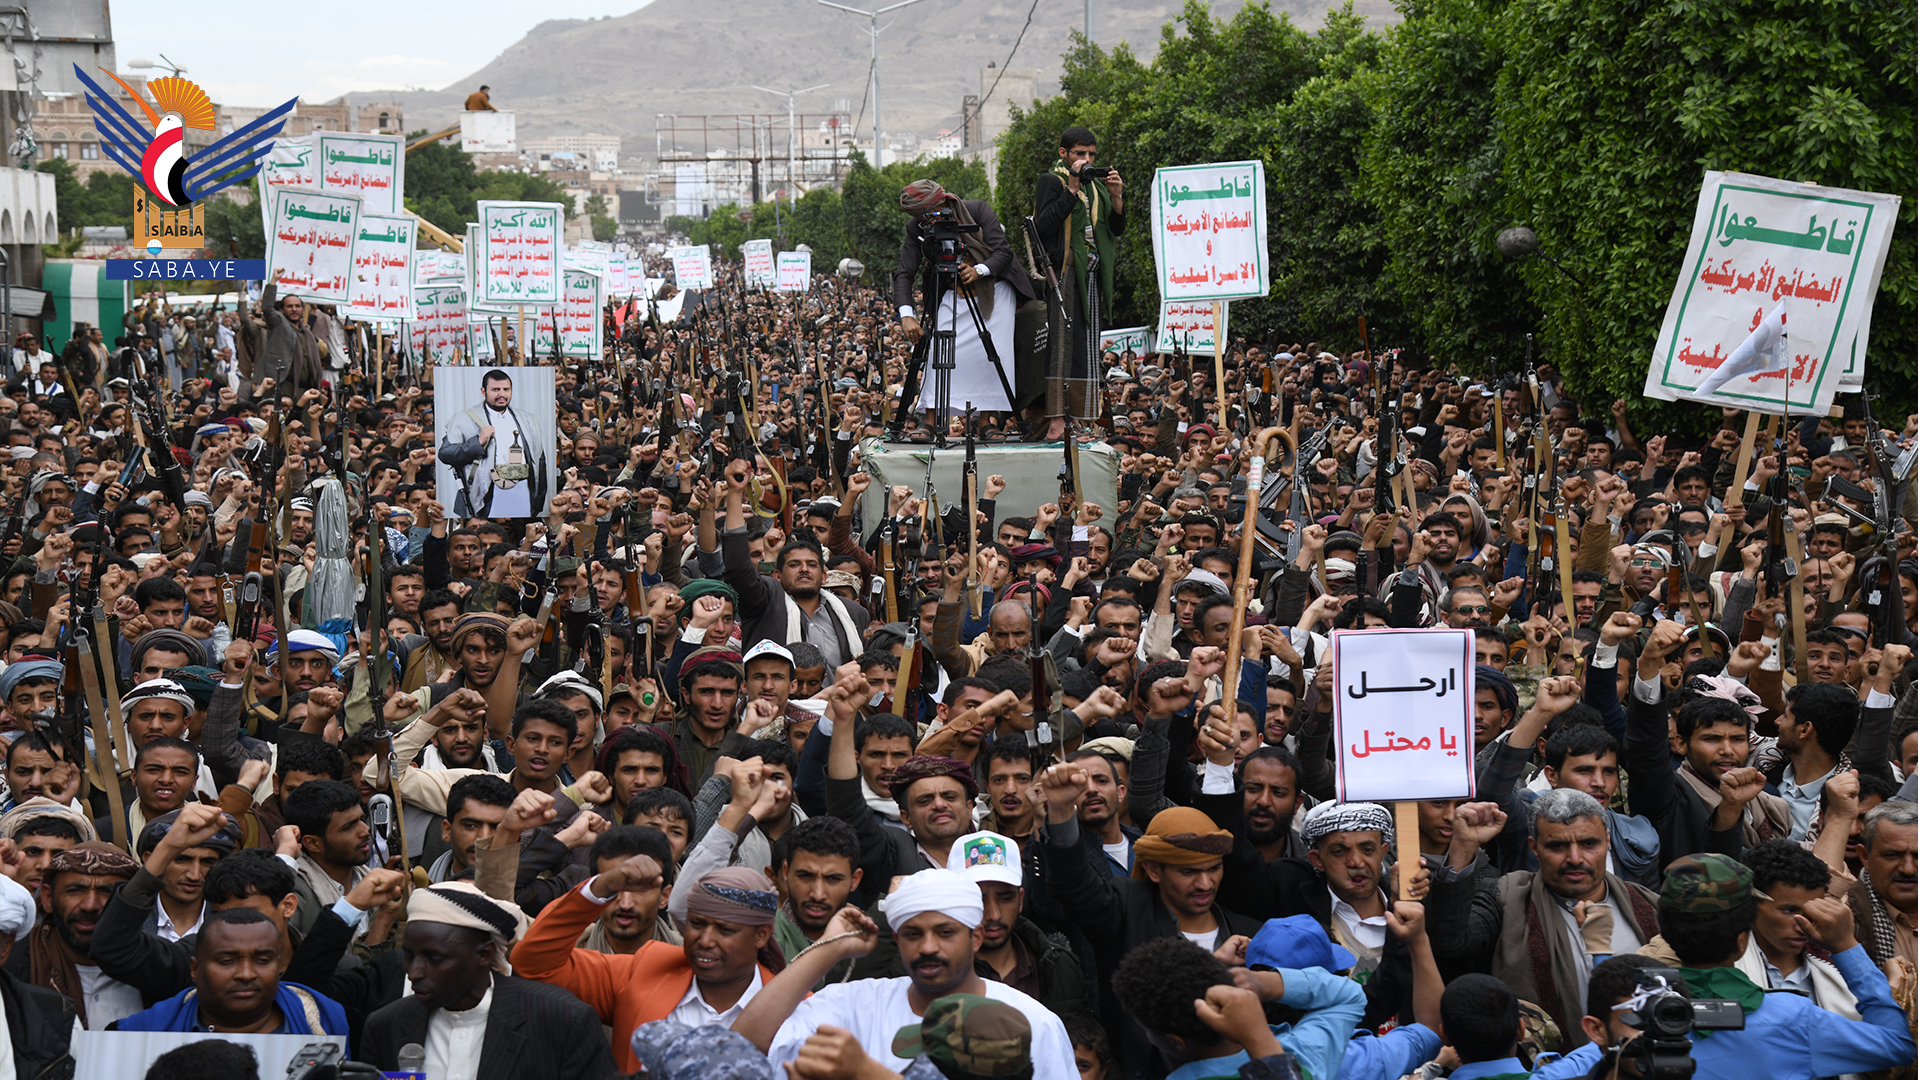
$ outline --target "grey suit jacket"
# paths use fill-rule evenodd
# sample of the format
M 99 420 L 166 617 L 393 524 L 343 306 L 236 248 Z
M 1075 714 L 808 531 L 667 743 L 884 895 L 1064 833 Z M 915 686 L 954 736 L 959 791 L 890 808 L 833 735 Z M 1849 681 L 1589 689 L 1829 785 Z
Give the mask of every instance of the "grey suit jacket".
M 478 1080 L 605 1080 L 618 1074 L 598 1014 L 571 993 L 545 984 L 496 973 L 477 1073 Z M 426 1045 L 430 1008 L 411 994 L 369 1015 L 356 1057 L 383 1070 L 396 1070 L 399 1049 L 407 1043 Z

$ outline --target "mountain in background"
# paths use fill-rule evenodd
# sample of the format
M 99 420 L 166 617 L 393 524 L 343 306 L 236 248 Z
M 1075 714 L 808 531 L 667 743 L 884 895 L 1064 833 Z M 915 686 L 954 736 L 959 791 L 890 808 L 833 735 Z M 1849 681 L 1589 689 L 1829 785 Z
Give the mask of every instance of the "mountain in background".
M 399 101 L 411 130 L 452 127 L 466 94 L 486 83 L 497 108 L 514 112 L 521 139 L 538 139 L 562 130 L 622 136 L 624 156 L 654 157 L 655 114 L 727 114 L 784 112 L 785 99 L 753 89 L 756 85 L 784 90 L 832 84 L 795 100 L 802 113 L 825 113 L 843 99 L 859 131 L 871 134 L 871 102 L 865 104 L 869 66 L 868 20 L 806 0 L 658 0 L 625 16 L 542 22 L 485 67 L 439 91 L 382 91 L 349 95 L 358 101 Z M 884 130 L 929 135 L 959 126 L 963 95 L 980 92 L 980 68 L 1005 63 L 1032 5 L 1018 0 L 923 0 L 882 18 L 880 73 Z M 1084 5 L 1072 0 L 1040 0 L 1010 68 L 1039 68 L 1041 97 L 1057 92 L 1062 55 L 1083 23 Z M 1106 49 L 1126 40 L 1143 60 L 1157 52 L 1162 26 L 1179 15 L 1181 4 L 1167 0 L 1094 0 L 1096 40 Z M 1320 26 L 1330 0 L 1279 0 L 1271 6 L 1305 28 Z M 1390 0 L 1355 0 L 1355 10 L 1376 28 L 1399 20 Z M 1241 0 L 1207 0 L 1215 17 L 1229 17 L 1242 6 Z M 997 120 L 1004 117 L 1008 103 L 995 97 L 983 109 Z

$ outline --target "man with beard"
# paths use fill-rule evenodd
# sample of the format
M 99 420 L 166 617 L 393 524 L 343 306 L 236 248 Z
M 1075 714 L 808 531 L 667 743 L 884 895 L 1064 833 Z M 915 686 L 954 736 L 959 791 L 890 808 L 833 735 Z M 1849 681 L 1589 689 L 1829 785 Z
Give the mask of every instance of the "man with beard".
M 1686 636 L 1677 623 L 1657 622 L 1641 654 L 1627 707 L 1628 732 L 1621 766 L 1633 778 L 1629 798 L 1631 811 L 1649 818 L 1659 833 L 1661 851 L 1666 854 L 1713 852 L 1737 857 L 1743 846 L 1789 834 L 1792 813 L 1780 797 L 1764 792 L 1765 776 L 1749 765 L 1753 708 L 1760 706 L 1757 694 L 1728 677 L 1697 677 L 1681 689 L 1685 701 L 1673 715 L 1671 731 L 1685 751 L 1679 768 L 1671 768 L 1667 694 L 1662 669 Z
M 880 905 L 892 926 L 908 973 L 902 977 L 833 983 L 807 997 L 807 991 L 825 970 L 847 958 L 864 955 L 875 946 L 877 932 L 844 937 L 799 959 L 769 985 L 757 1007 L 744 1014 L 737 1028 L 768 1047 L 768 1059 L 777 1066 L 795 1060 L 802 1045 L 815 1035 L 839 1037 L 861 1048 L 884 1068 L 902 1073 L 911 1062 L 892 1054 L 893 1035 L 919 1018 L 934 1000 L 951 994 L 970 994 L 1004 1003 L 1025 1015 L 1032 1029 L 1031 1061 L 1035 1080 L 1078 1080 L 1072 1047 L 1060 1018 L 1037 1000 L 1006 983 L 981 976 L 976 963 L 984 938 L 981 889 L 972 879 L 943 867 L 908 875 Z M 867 923 L 856 912 L 842 918 Z
M 300 853 L 294 864 L 322 903 L 330 906 L 344 897 L 368 872 L 368 859 L 372 846 L 371 833 L 357 788 L 341 781 L 315 780 L 301 785 L 283 803 L 286 822 L 299 830 Z
M 1078 818 L 1079 827 L 1088 849 L 1098 847 L 1098 853 L 1088 850 L 1089 857 L 1098 857 L 1114 878 L 1126 878 L 1133 869 L 1133 844 L 1142 834 L 1141 830 L 1128 822 L 1127 784 L 1114 760 L 1099 750 L 1083 748 L 1068 755 L 1068 763 L 1078 766 L 1087 779 L 1087 789 L 1081 800 Z
M 339 662 L 340 655 L 337 647 L 331 640 L 313 630 L 295 629 L 288 632 L 287 646 L 283 654 L 280 643 L 276 642 L 267 652 L 266 667 L 278 677 L 278 665 L 284 656 L 292 691 L 309 692 L 318 686 L 334 684 L 333 669 Z
M 511 974 L 507 956 L 513 942 L 526 930 L 527 918 L 515 905 L 496 900 L 465 883 L 452 882 L 414 891 L 409 900 L 402 950 L 412 994 L 371 1014 L 356 1057 L 388 1071 L 398 1068 L 402 1047 L 414 1043 L 427 1048 L 425 1070 L 435 1077 L 469 1077 L 480 1080 L 611 1076 L 614 1067 L 608 1044 L 591 1009 L 567 992 Z
M 697 882 L 680 884 L 689 894 L 683 946 L 650 941 L 631 955 L 605 955 L 574 947 L 579 936 L 615 897 L 633 888 L 656 887 L 664 881 L 662 865 L 647 855 L 636 855 L 607 872 L 598 874 L 545 907 L 511 955 L 515 972 L 570 991 L 586 1003 L 613 1032 L 616 1065 L 626 1073 L 639 1066 L 631 1045 L 633 1031 L 643 1024 L 667 1018 L 689 1027 L 729 1027 L 773 974 L 755 959 L 770 941 L 779 898 L 761 873 L 740 867 L 720 869 Z
M 932 866 L 944 866 L 952 842 L 973 829 L 972 807 L 979 790 L 970 766 L 956 759 L 926 755 L 911 757 L 887 776 L 888 790 L 899 808 L 905 831 L 880 826 L 861 795 L 859 767 L 855 752 L 854 719 L 857 704 L 871 692 L 867 680 L 856 671 L 842 669 L 828 693 L 828 716 L 833 722 L 826 783 L 826 812 L 853 826 L 862 841 L 860 865 L 866 881 L 861 894 L 870 898 L 895 877 L 909 875 Z
M 399 689 L 409 693 L 438 680 L 458 663 L 453 645 L 454 632 L 461 615 L 461 600 L 445 588 L 426 593 L 419 603 L 417 614 L 422 633 L 401 638 L 400 648 L 406 655 Z
M 440 836 L 447 849 L 432 862 L 427 871 L 430 883 L 452 881 L 467 876 L 475 864 L 475 845 L 491 835 L 504 818 L 515 796 L 514 788 L 503 779 L 492 774 L 480 773 L 462 778 L 448 790 L 446 815 L 440 823 Z
M 987 821 L 992 825 L 994 832 L 1028 844 L 1035 840 L 1039 824 L 1039 809 L 1034 798 L 1037 793 L 1035 778 L 1044 761 L 1040 749 L 1027 745 L 1024 734 L 1015 733 L 993 739 L 984 756 L 985 793 L 989 810 Z
M 8 972 L 0 971 L 0 1008 L 9 1019 L 7 1032 L 0 1039 L 0 1059 L 15 1075 L 37 1077 L 60 1075 L 63 1068 L 72 1068 L 70 1045 L 74 1024 L 70 1005 L 58 994 L 43 987 L 34 986 Z M 20 949 L 16 949 L 34 925 L 36 908 L 33 895 L 21 885 L 9 879 L 0 880 L 0 961 Z
M 1303 797 L 1298 784 L 1300 764 L 1293 754 L 1283 746 L 1263 745 L 1253 751 L 1238 766 L 1246 827 L 1245 838 L 1265 862 L 1285 858 L 1304 859 L 1308 856 L 1306 847 L 1292 827 Z
M 1448 575 L 1456 563 L 1461 543 L 1458 521 L 1447 512 L 1436 510 L 1423 519 L 1410 544 L 1406 567 L 1401 573 L 1388 579 L 1381 589 L 1380 599 L 1387 601 L 1394 610 L 1393 626 L 1424 626 L 1429 620 L 1421 618 L 1423 606 L 1431 610 L 1447 588 Z
M 774 874 L 786 899 L 774 922 L 774 940 L 789 963 L 824 936 L 827 926 L 861 884 L 862 873 L 856 864 L 860 853 L 859 837 L 850 825 L 833 817 L 813 817 L 799 823 L 774 846 Z M 812 989 L 841 980 L 848 965 L 836 964 Z
M 824 564 L 821 548 L 808 537 L 797 537 L 784 543 L 774 561 L 777 577 L 761 576 L 749 552 L 745 500 L 750 471 L 746 462 L 736 460 L 728 464 L 726 528 L 721 538 L 725 582 L 738 594 L 742 647 L 748 649 L 766 638 L 784 645 L 804 641 L 820 649 L 832 669 L 860 655 L 863 629 L 871 619 L 865 607 L 822 591 Z
M 1885 965 L 1889 958 L 1899 957 L 1914 965 L 1916 958 L 1916 859 L 1920 852 L 1916 839 L 1917 819 L 1913 802 L 1886 801 L 1865 814 L 1863 854 L 1859 880 L 1845 895 L 1853 914 L 1856 935 L 1876 965 Z
M 1099 877 L 1081 848 L 1077 805 L 1088 795 L 1089 781 L 1082 762 L 1049 767 L 1042 779 L 1047 811 L 1045 874 L 1048 892 L 1091 942 L 1097 967 L 1103 974 L 1099 994 L 1108 1031 L 1120 1033 L 1120 1059 L 1149 1061 L 1154 1053 L 1137 1025 L 1126 1024 L 1111 995 L 1110 974 L 1127 951 L 1149 940 L 1178 933 L 1211 953 L 1237 933 L 1252 937 L 1261 923 L 1227 910 L 1217 901 L 1225 857 L 1233 850 L 1234 836 L 1193 807 L 1173 807 L 1159 812 L 1133 846 L 1135 862 L 1130 878 Z M 1231 769 L 1210 767 L 1202 791 L 1231 791 Z M 1211 724 L 1202 734 L 1203 746 L 1222 738 Z
M 90 958 L 94 932 L 115 886 L 133 876 L 137 866 L 132 857 L 107 842 L 91 840 L 55 854 L 48 865 L 42 903 L 46 917 L 30 932 L 26 949 L 15 949 L 7 960 L 7 971 L 16 977 L 59 992 L 73 1002 L 80 1024 L 88 1030 L 99 1030 L 145 1007 L 138 990 L 103 974 Z
M 1578 1017 L 1597 958 L 1631 954 L 1660 933 L 1656 893 L 1607 872 L 1609 835 L 1602 805 L 1586 792 L 1562 787 L 1545 792 L 1531 804 L 1530 850 L 1538 862 L 1538 871 L 1516 871 L 1499 878 L 1498 887 L 1476 894 L 1464 927 L 1436 926 L 1431 939 L 1440 961 L 1473 962 L 1507 983 L 1521 998 L 1539 1003 L 1560 1026 L 1562 1045 L 1544 1048 L 1566 1053 L 1580 1043 Z M 1497 835 L 1501 816 L 1475 813 L 1482 807 L 1470 803 L 1455 813 L 1455 851 L 1463 852 Z

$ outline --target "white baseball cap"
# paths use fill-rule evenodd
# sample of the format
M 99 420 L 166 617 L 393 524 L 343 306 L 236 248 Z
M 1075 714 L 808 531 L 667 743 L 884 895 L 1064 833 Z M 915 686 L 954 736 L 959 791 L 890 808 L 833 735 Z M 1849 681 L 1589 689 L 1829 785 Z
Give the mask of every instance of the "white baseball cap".
M 964 875 L 976 882 L 1002 882 L 1019 888 L 1022 884 L 1022 865 L 1018 843 L 1009 837 L 990 831 L 977 831 L 961 837 L 950 848 L 947 869 Z
M 742 660 L 743 670 L 745 664 L 761 657 L 772 655 L 784 659 L 790 666 L 796 666 L 793 656 L 789 650 L 769 637 L 760 641 L 747 651 Z

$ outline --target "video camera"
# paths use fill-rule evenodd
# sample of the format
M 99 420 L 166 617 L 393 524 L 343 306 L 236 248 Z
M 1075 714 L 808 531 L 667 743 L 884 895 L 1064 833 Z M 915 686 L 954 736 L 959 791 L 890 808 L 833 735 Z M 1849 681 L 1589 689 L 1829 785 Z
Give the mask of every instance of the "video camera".
M 1108 165 L 1103 165 L 1088 163 L 1079 170 L 1078 175 L 1083 182 L 1090 181 L 1102 181 L 1113 172 L 1112 167 Z
M 933 259 L 936 272 L 957 275 L 962 264 L 963 245 L 962 240 L 963 233 L 980 231 L 978 223 L 961 223 L 952 205 L 944 205 L 924 219 L 928 236 L 934 243 Z
M 1607 1052 L 1590 1076 L 1611 1074 L 1622 1064 L 1636 1067 L 1642 1080 L 1687 1080 L 1694 1075 L 1695 1063 L 1691 1056 L 1691 1032 L 1744 1030 L 1746 1016 L 1738 1002 L 1724 999 L 1692 999 L 1675 990 L 1665 975 L 1650 972 L 1643 974 L 1636 995 L 1619 1005 L 1623 1022 L 1638 1029 L 1641 1035 Z

